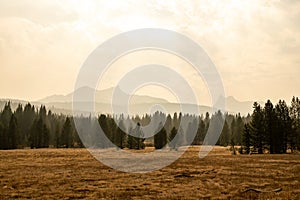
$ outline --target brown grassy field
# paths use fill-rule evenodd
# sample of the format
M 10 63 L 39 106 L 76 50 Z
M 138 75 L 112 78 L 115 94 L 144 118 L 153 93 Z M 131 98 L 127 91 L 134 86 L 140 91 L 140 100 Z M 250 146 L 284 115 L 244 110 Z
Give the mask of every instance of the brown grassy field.
M 92 199 L 300 199 L 300 155 L 231 155 L 227 148 L 217 147 L 204 159 L 198 159 L 199 147 L 191 147 L 181 158 L 169 166 L 158 171 L 144 174 L 134 174 L 119 172 L 104 165 L 96 160 L 84 149 L 54 149 L 20 150 L 0 151 L 0 199 L 25 199 L 29 198 L 40 199 L 79 199 L 83 198 Z M 246 190 L 250 188 L 263 190 L 261 192 Z M 281 188 L 281 192 L 270 192 L 277 188 Z

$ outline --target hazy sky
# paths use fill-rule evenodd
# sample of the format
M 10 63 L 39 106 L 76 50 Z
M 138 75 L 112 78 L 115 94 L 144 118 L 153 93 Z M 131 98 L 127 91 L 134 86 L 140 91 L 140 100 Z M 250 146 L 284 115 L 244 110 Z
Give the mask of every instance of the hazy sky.
M 238 0 L 229 0 L 215 1 L 209 0 L 193 1 L 121 1 L 77 1 L 73 0 L 67 1 L 41 0 L 37 1 L 29 0 L 0 0 L 0 98 L 15 98 L 29 100 L 36 100 L 54 94 L 67 94 L 73 90 L 77 75 L 82 64 L 92 50 L 109 38 L 121 32 L 139 28 L 164 28 L 177 31 L 186 35 L 196 41 L 204 48 L 217 67 L 222 77 L 227 96 L 233 96 L 240 100 L 265 100 L 269 98 L 274 101 L 283 98 L 289 101 L 293 95 L 300 96 L 300 1 L 296 0 L 271 1 L 255 0 L 242 1 Z M 175 64 L 174 59 L 167 55 L 161 61 L 169 64 L 176 65 L 202 99 L 204 104 L 209 100 L 202 96 L 206 93 L 200 78 L 186 68 L 185 64 L 179 60 Z M 112 73 L 102 80 L 101 88 L 106 88 L 114 85 L 122 73 L 117 63 Z M 120 65 L 130 65 L 138 63 L 148 64 L 150 55 L 144 52 L 143 56 L 128 55 Z M 161 90 L 154 87 L 148 87 L 141 90 L 140 93 L 151 93 L 157 96 L 161 96 Z M 169 93 L 169 101 L 173 99 Z M 137 62 L 130 62 L 136 58 Z

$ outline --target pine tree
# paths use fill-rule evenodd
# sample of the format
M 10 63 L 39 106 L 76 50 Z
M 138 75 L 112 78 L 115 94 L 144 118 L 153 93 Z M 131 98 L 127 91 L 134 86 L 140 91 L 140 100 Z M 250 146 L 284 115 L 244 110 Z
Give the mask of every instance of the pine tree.
M 43 124 L 43 129 L 41 137 L 41 146 L 39 147 L 44 148 L 48 148 L 49 146 L 49 130 L 46 125 L 47 124 Z
M 72 146 L 72 130 L 71 121 L 69 117 L 67 117 L 64 124 L 62 129 L 61 138 L 60 140 L 61 144 L 60 146 L 62 146 L 66 148 L 68 148 Z
M 41 105 L 39 111 L 38 116 L 39 114 L 39 116 L 43 121 L 44 123 L 46 121 L 47 111 L 45 106 Z
M 180 147 L 184 145 L 185 141 L 185 136 L 182 126 L 179 126 L 179 128 L 177 134 L 177 138 L 176 143 L 178 147 Z
M 235 125 L 235 126 L 233 130 L 233 136 L 235 144 L 241 144 L 242 142 L 242 136 L 243 132 L 244 124 L 240 115 L 240 113 L 236 116 Z
M 173 127 L 169 136 L 169 147 L 172 149 L 176 149 L 177 147 L 177 143 L 178 137 L 176 137 L 177 133 L 177 129 L 174 127 Z
M 37 148 L 38 145 L 37 142 L 38 144 L 37 139 L 38 136 L 37 131 L 37 120 L 35 120 L 30 128 L 28 140 L 29 144 L 31 149 L 36 148 Z
M 5 138 L 4 129 L 2 124 L 0 120 L 0 149 L 5 149 L 5 141 L 6 143 Z
M 164 126 L 165 129 L 168 135 L 170 134 L 172 127 L 172 119 L 170 114 L 168 114 L 166 118 L 166 120 Z
M 2 144 L 2 149 L 10 149 L 9 138 L 9 125 L 11 118 L 12 114 L 11 105 L 10 107 L 10 102 L 6 102 L 3 111 L 1 113 L 0 117 L 0 121 L 2 125 L 2 132 L 1 136 Z
M 194 140 L 193 145 L 198 145 L 202 144 L 206 134 L 205 129 L 206 128 L 205 125 L 204 120 L 201 118 L 199 118 L 199 123 L 197 131 L 197 133 Z
M 270 154 L 271 154 L 275 153 L 276 149 L 276 140 L 280 139 L 276 137 L 275 134 L 277 124 L 276 121 L 276 117 L 274 108 L 272 102 L 269 100 L 268 100 L 264 108 L 264 126 L 265 124 L 264 131 L 264 135 L 265 135 L 267 140 L 266 141 L 269 146 Z
M 136 140 L 134 136 L 133 137 L 134 132 L 133 134 L 133 129 L 131 125 L 128 130 L 129 135 L 128 133 L 127 146 L 127 148 L 132 149 L 136 148 L 135 147 L 135 140 Z
M 207 111 L 204 119 L 205 129 L 205 131 L 203 140 L 204 142 L 204 139 L 207 134 L 210 124 L 210 116 L 208 112 Z
M 244 127 L 244 131 L 242 137 L 242 142 L 246 152 L 248 154 L 250 153 L 251 141 L 251 137 L 250 128 L 248 124 L 245 124 Z
M 292 133 L 289 139 L 290 141 L 292 150 L 295 148 L 300 149 L 300 101 L 298 97 L 293 97 L 292 100 L 290 110 L 290 115 L 292 122 Z
M 109 128 L 108 132 L 110 132 L 111 138 L 112 143 L 115 145 L 116 145 L 116 141 L 118 140 L 117 135 L 117 125 L 114 118 L 112 117 L 111 119 L 109 116 L 108 121 L 108 128 L 109 126 L 108 130 Z
M 263 152 L 263 147 L 265 139 L 264 134 L 264 116 L 263 111 L 260 105 L 256 102 L 255 102 L 253 106 L 254 110 L 252 115 L 252 119 L 250 123 L 250 130 L 252 141 L 253 146 L 257 149 L 259 154 L 262 154 Z
M 1 114 L 1 121 L 4 127 L 7 129 L 9 125 L 10 119 L 11 121 L 11 117 L 13 113 L 12 113 L 10 101 L 6 103 L 3 110 Z
M 173 122 L 172 123 L 175 128 L 178 129 L 180 121 L 179 123 L 178 121 L 178 117 L 176 111 L 173 116 Z
M 144 149 L 145 147 L 144 140 L 145 142 L 144 134 L 141 128 L 141 126 L 139 122 L 138 121 L 137 126 L 135 131 L 136 137 L 137 135 L 137 140 L 138 144 L 137 145 L 137 149 Z
M 98 119 L 99 124 L 104 134 L 106 135 L 107 139 L 113 143 L 113 136 L 112 131 L 109 127 L 109 121 L 110 121 L 108 117 L 106 115 L 102 114 L 101 114 Z M 97 146 L 99 146 L 104 148 L 111 147 L 107 144 L 101 144 L 102 141 L 100 140 L 103 138 L 97 138 Z M 100 146 L 99 144 L 100 142 Z M 103 140 L 104 142 L 104 139 Z
M 141 124 L 138 122 L 135 128 L 133 129 L 130 125 L 128 133 L 129 131 L 129 133 L 127 141 L 127 148 L 132 149 L 144 149 L 145 147 L 145 143 L 144 145 L 145 138 L 143 138 L 144 136 L 143 132 L 141 128 Z
M 223 146 L 228 146 L 230 143 L 230 131 L 227 121 L 225 120 L 223 128 L 219 139 L 217 144 Z
M 31 149 L 32 148 L 48 148 L 49 146 L 49 130 L 43 120 L 42 117 L 38 117 L 38 119 L 36 119 L 31 127 L 30 132 L 29 141 Z
M 59 147 L 60 143 L 60 132 L 61 132 L 60 128 L 59 123 L 56 123 L 55 129 L 54 132 L 54 147 L 57 148 Z
M 31 128 L 35 120 L 36 116 L 35 109 L 33 105 L 32 107 L 29 103 L 25 105 L 24 109 L 23 118 L 21 122 L 20 121 L 20 126 L 21 134 L 24 135 L 24 140 L 23 145 L 26 146 L 30 145 L 29 136 L 30 138 Z
M 192 116 L 188 116 L 186 117 L 189 122 L 188 125 L 185 137 L 186 144 L 188 145 L 192 144 L 197 134 L 198 126 L 198 122 L 196 118 Z
M 167 133 L 165 129 L 162 124 L 163 123 L 160 123 L 158 129 L 159 130 L 154 136 L 154 145 L 155 149 L 161 149 L 165 147 L 167 143 Z
M 23 121 L 23 109 L 22 104 L 18 104 L 18 106 L 15 112 L 14 113 L 17 123 L 18 127 L 18 132 L 17 139 L 16 143 L 17 141 L 18 146 L 25 146 L 25 142 L 24 144 L 25 139 L 25 135 L 21 126 L 21 122 Z
M 278 104 L 276 105 L 275 110 L 277 122 L 277 128 L 275 131 L 275 136 L 274 134 L 275 140 L 275 153 L 286 153 L 288 146 L 289 138 L 291 138 L 292 132 L 292 121 L 290 117 L 289 110 L 289 109 L 285 102 L 280 100 Z
M 122 119 L 119 123 L 118 127 L 116 131 L 115 137 L 115 141 L 114 142 L 117 147 L 121 149 L 125 148 L 126 144 L 125 141 L 126 143 L 126 136 L 125 127 Z
M 17 147 L 17 142 L 18 130 L 16 117 L 12 113 L 11 118 L 9 123 L 8 134 L 8 148 L 11 149 L 16 149 Z

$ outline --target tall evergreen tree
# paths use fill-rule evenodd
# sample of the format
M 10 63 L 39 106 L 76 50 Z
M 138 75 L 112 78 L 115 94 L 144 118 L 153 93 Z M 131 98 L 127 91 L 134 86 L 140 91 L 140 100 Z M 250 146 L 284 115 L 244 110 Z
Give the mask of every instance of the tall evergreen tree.
M 49 130 L 46 125 L 47 124 L 43 124 L 42 132 L 41 134 L 41 138 L 40 147 L 43 148 L 48 148 L 49 146 Z
M 11 149 L 16 149 L 17 147 L 17 141 L 18 133 L 17 120 L 13 113 L 11 116 L 11 118 L 9 123 L 8 134 L 8 148 Z
M 2 143 L 2 149 L 10 149 L 10 143 L 9 145 L 10 140 L 9 131 L 9 126 L 12 114 L 12 112 L 10 102 L 7 102 L 4 107 L 3 111 L 1 113 L 0 117 L 0 121 L 2 124 L 2 139 L 1 137 Z
M 39 111 L 38 116 L 39 114 L 39 116 L 43 121 L 44 123 L 46 121 L 47 111 L 45 106 L 43 105 L 41 105 Z
M 141 127 L 140 123 L 138 121 L 137 125 L 133 131 L 135 136 L 134 138 L 135 142 L 134 141 L 135 146 L 134 144 L 135 147 L 133 148 L 138 149 L 144 149 L 145 147 L 144 141 L 145 141 L 144 135 L 142 130 Z
M 145 147 L 145 143 L 144 145 L 145 138 L 143 138 L 143 133 L 141 129 L 141 126 L 139 122 L 137 122 L 137 124 L 135 128 L 133 130 L 132 126 L 130 126 L 128 132 L 129 134 L 127 140 L 127 148 L 131 149 L 135 149 L 137 150 L 146 148 Z
M 29 103 L 25 105 L 24 110 L 22 121 L 20 123 L 21 134 L 24 135 L 24 143 L 23 141 L 24 146 L 26 146 L 30 145 L 29 139 L 31 130 L 31 128 L 34 122 L 36 117 L 35 108 L 33 105 L 32 107 L 30 103 Z
M 60 132 L 61 132 L 59 123 L 56 123 L 56 124 L 55 128 L 53 132 L 54 132 L 54 147 L 57 148 L 59 147 L 60 143 Z
M 31 149 L 32 148 L 45 148 L 49 147 L 49 131 L 47 127 L 42 118 L 43 117 L 39 117 L 39 118 L 35 120 L 32 126 L 31 125 L 29 140 Z
M 101 114 L 98 119 L 99 124 L 103 132 L 106 136 L 108 140 L 110 140 L 113 144 L 113 135 L 111 129 L 110 127 L 109 129 L 109 120 L 107 116 L 103 114 Z M 109 147 L 108 144 L 100 144 L 100 146 L 105 148 Z M 98 138 L 98 140 L 101 140 L 101 138 Z M 98 143 L 102 141 L 97 141 Z
M 204 119 L 205 129 L 205 136 L 207 134 L 210 124 L 210 115 L 207 111 Z M 204 136 L 203 140 L 205 138 Z
M 188 145 L 192 144 L 197 134 L 198 126 L 198 121 L 197 121 L 198 119 L 194 116 L 187 116 L 189 122 L 187 128 L 187 130 L 185 136 L 185 140 L 187 145 Z
M 244 127 L 244 122 L 243 124 L 242 118 L 239 113 L 236 117 L 235 123 L 232 131 L 233 133 L 234 143 L 237 144 L 241 144 L 242 140 L 242 136 Z
M 222 146 L 228 146 L 230 143 L 230 131 L 227 121 L 225 120 L 223 128 L 219 139 L 217 144 L 221 145 Z
M 251 153 L 250 152 L 251 142 L 251 137 L 250 128 L 248 124 L 245 124 L 244 127 L 244 131 L 242 137 L 242 143 L 244 147 L 247 154 Z
M 30 128 L 28 142 L 31 148 L 34 149 L 32 148 L 37 148 L 38 144 L 38 137 L 37 124 L 37 120 L 35 120 Z
M 195 145 L 199 145 L 202 144 L 206 134 L 206 129 L 204 121 L 200 116 L 199 118 L 199 123 L 197 133 L 194 140 L 193 144 Z
M 127 148 L 132 149 L 136 148 L 135 147 L 135 142 L 136 138 L 132 135 L 134 134 L 132 126 L 130 126 L 128 130 L 128 134 L 129 132 L 127 139 Z
M 165 129 L 162 124 L 161 122 L 159 125 L 158 131 L 159 130 L 154 136 L 154 145 L 155 149 L 161 149 L 165 147 L 167 143 L 167 133 Z
M 64 124 L 62 129 L 61 138 L 60 140 L 61 144 L 60 146 L 62 146 L 66 148 L 72 147 L 72 135 L 73 129 L 72 131 L 71 121 L 69 117 L 67 117 Z
M 174 127 L 173 127 L 170 134 L 168 139 L 169 143 L 169 147 L 172 149 L 176 149 L 177 147 L 177 143 L 178 137 L 176 137 L 177 133 L 177 129 Z
M 175 128 L 178 129 L 180 122 L 178 120 L 178 116 L 176 111 L 173 116 L 173 123 L 172 123 Z
M 6 103 L 3 110 L 1 114 L 1 121 L 4 126 L 7 127 L 9 126 L 9 123 L 11 118 L 12 112 L 11 105 L 10 101 Z
M 264 131 L 265 131 L 264 133 L 267 139 L 266 141 L 269 146 L 270 155 L 271 154 L 275 153 L 276 140 L 278 140 L 279 139 L 275 136 L 275 132 L 277 127 L 275 111 L 272 102 L 269 100 L 268 100 L 264 108 L 264 126 L 265 124 Z
M 118 137 L 117 139 L 117 134 L 116 134 L 118 126 L 115 121 L 114 117 L 109 117 L 108 120 L 108 124 L 112 137 L 111 141 L 116 145 L 116 141 L 120 139 Z
M 290 110 L 290 115 L 292 122 L 292 133 L 289 139 L 291 144 L 292 149 L 296 148 L 299 149 L 300 149 L 300 101 L 298 97 L 293 97 L 292 100 Z
M 24 143 L 25 139 L 25 135 L 22 130 L 23 130 L 23 127 L 21 126 L 23 119 L 23 108 L 22 104 L 18 104 L 18 106 L 14 113 L 17 123 L 18 127 L 18 130 L 17 141 L 16 141 L 19 146 L 25 146 L 26 144 Z
M 120 119 L 119 124 L 116 131 L 114 144 L 119 148 L 121 149 L 125 148 L 126 144 L 126 134 L 125 129 L 127 128 L 125 128 L 123 120 L 121 120 Z
M 264 134 L 264 116 L 263 111 L 260 105 L 256 102 L 255 102 L 253 106 L 254 110 L 252 115 L 252 119 L 250 123 L 250 130 L 252 141 L 253 146 L 257 149 L 259 154 L 262 154 L 263 152 L 263 147 L 265 139 Z
M 288 146 L 289 139 L 292 133 L 292 121 L 290 117 L 289 110 L 289 109 L 285 102 L 280 100 L 278 104 L 276 105 L 275 110 L 276 115 L 277 119 L 277 128 L 273 137 L 276 137 L 274 138 L 275 142 L 275 153 L 286 153 Z
M 171 131 L 172 127 L 172 119 L 170 114 L 168 114 L 166 118 L 166 120 L 164 126 L 165 129 L 167 133 L 167 135 L 169 135 Z
M 5 142 L 4 128 L 0 120 L 0 149 L 5 149 L 6 141 Z

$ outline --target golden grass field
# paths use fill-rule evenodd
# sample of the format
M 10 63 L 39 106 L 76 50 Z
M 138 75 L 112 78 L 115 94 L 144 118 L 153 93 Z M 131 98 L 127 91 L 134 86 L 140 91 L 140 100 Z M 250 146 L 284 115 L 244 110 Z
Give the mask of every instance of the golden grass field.
M 300 199 L 300 155 L 291 154 L 287 155 L 231 155 L 227 148 L 217 147 L 204 159 L 198 159 L 199 147 L 191 147 L 181 158 L 169 166 L 158 171 L 144 174 L 134 174 L 119 172 L 102 164 L 92 157 L 86 149 L 45 149 L 0 151 L 0 199 L 26 199 L 30 198 L 37 199 L 116 199 Z M 280 188 L 280 192 L 272 192 L 272 190 Z M 263 191 L 257 192 L 248 189 L 258 189 Z

